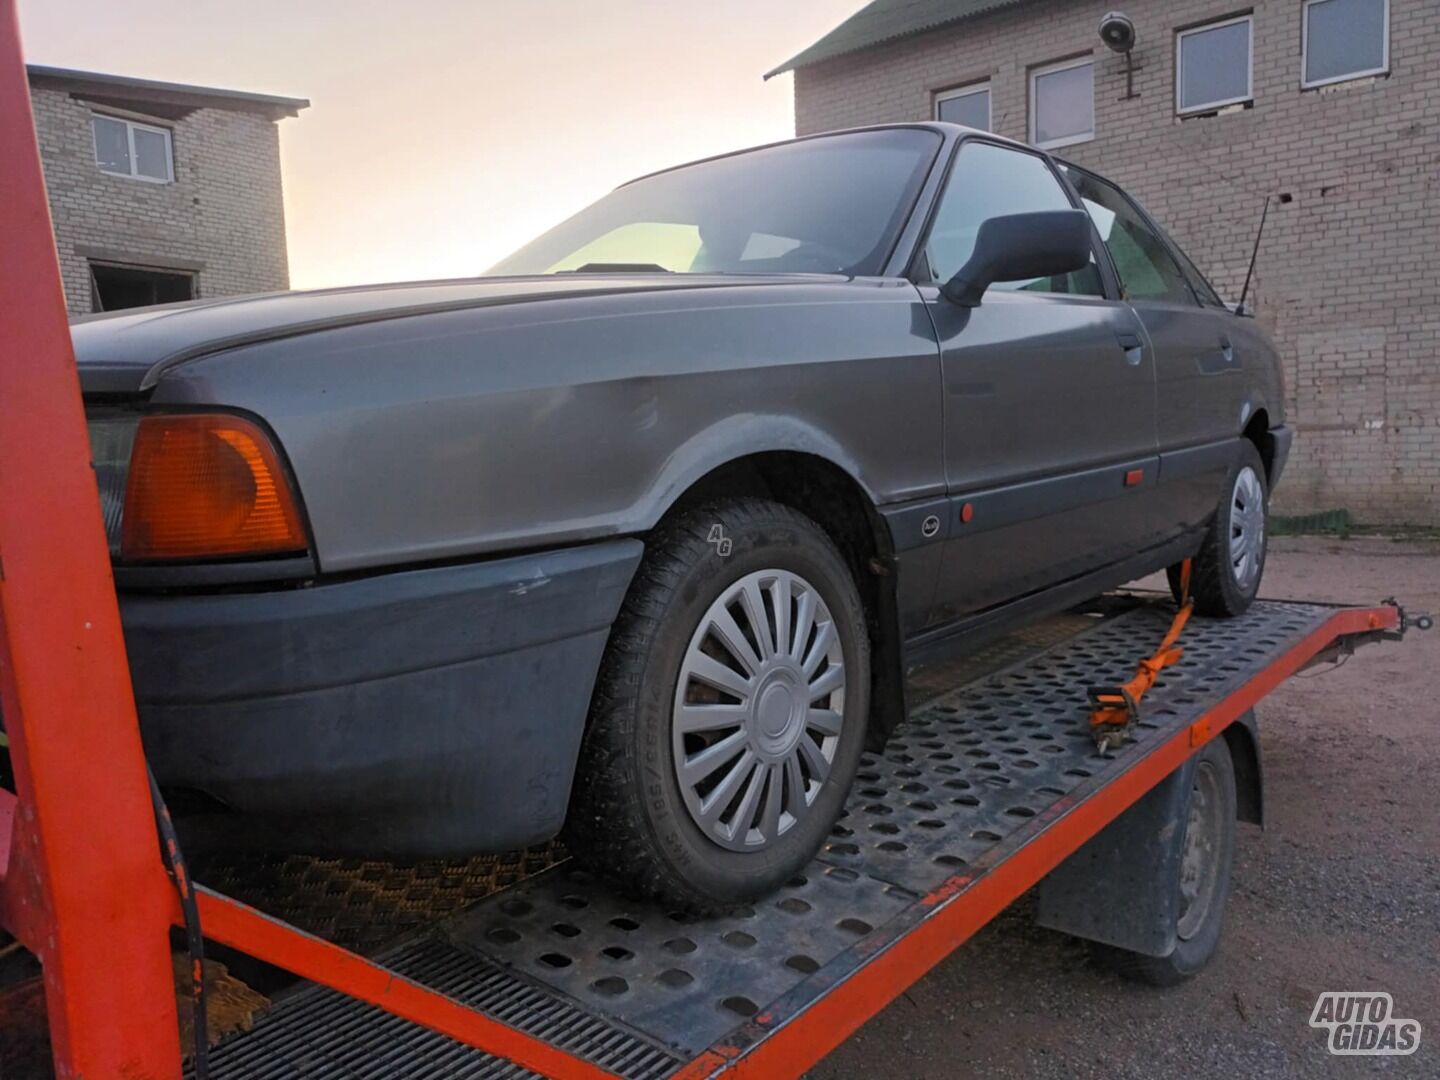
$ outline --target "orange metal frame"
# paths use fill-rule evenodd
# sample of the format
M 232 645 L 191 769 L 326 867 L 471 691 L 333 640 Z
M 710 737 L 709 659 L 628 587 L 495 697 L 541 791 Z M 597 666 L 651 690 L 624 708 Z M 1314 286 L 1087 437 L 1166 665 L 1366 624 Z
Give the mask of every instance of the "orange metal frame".
M 5 332 L 0 342 L 0 696 L 15 778 L 16 794 L 0 791 L 0 922 L 42 960 L 56 1077 L 179 1078 L 182 1071 L 168 933 L 181 919 L 178 901 L 161 861 L 110 565 L 95 489 L 13 0 L 0 0 L 0 227 L 0 294 Z M 1063 799 L 1044 813 L 1020 843 L 1001 847 L 924 899 L 918 921 L 861 943 L 851 966 L 816 1003 L 777 1006 L 687 1065 L 679 1075 L 694 1080 L 727 1071 L 760 1077 L 798 1074 L 819 1059 L 1338 635 L 1395 627 L 1394 608 L 1344 610 L 1245 687 L 1087 797 Z M 586 1080 L 611 1074 L 366 960 L 217 893 L 197 889 L 204 936 L 547 1076 Z

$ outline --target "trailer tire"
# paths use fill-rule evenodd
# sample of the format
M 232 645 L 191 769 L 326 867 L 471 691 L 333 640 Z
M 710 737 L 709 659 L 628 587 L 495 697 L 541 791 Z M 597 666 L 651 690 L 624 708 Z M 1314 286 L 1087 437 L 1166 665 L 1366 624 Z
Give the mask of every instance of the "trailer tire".
M 1175 948 L 1166 956 L 1156 957 L 1102 944 L 1091 945 L 1097 959 L 1123 976 L 1158 987 L 1173 987 L 1193 977 L 1211 961 L 1218 949 L 1226 903 L 1230 892 L 1237 819 L 1237 790 L 1232 758 L 1225 738 L 1214 738 L 1197 757 L 1191 788 L 1187 798 L 1187 823 L 1184 848 L 1176 880 L 1159 885 L 1177 890 L 1177 934 Z

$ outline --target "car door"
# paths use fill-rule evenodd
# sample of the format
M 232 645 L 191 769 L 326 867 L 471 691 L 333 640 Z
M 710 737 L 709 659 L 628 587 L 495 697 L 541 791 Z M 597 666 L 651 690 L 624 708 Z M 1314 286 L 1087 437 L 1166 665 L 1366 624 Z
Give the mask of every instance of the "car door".
M 1153 359 L 1137 317 L 1107 285 L 1099 263 L 1063 277 L 993 284 L 977 308 L 955 306 L 940 295 L 938 287 L 968 260 L 981 222 L 1005 214 L 1071 208 L 1075 205 L 1045 156 L 976 138 L 963 142 L 954 160 L 913 276 L 926 300 L 941 347 L 944 402 L 946 476 L 951 518 L 936 599 L 934 622 L 950 621 L 1115 562 L 1149 543 L 1155 524 L 1152 496 L 1156 469 L 1155 395 Z
M 1238 450 L 1246 388 L 1243 339 L 1232 335 L 1234 317 L 1206 285 L 1200 295 L 1161 232 L 1136 203 L 1113 184 L 1068 164 L 1063 169 L 1091 215 L 1111 257 L 1125 297 L 1144 326 L 1154 348 L 1157 390 L 1157 429 L 1160 454 L 1160 500 L 1166 508 L 1171 535 L 1199 528 L 1214 511 L 1221 486 Z

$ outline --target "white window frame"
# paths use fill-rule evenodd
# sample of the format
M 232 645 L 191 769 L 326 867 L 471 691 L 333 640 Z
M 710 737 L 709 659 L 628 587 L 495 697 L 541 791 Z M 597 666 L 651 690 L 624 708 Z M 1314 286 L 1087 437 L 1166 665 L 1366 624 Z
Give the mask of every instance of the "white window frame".
M 1028 120 L 1029 140 L 1032 146 L 1046 150 L 1064 147 L 1094 140 L 1096 134 L 1095 119 L 1093 70 L 1096 62 L 1092 53 L 1087 55 L 1032 68 L 1029 73 L 1029 116 Z M 1038 107 L 1037 82 L 1040 77 L 1082 66 L 1092 66 L 1092 122 L 1088 132 L 1041 142 L 1037 140 L 1036 126 Z
M 1303 90 L 1378 75 L 1388 74 L 1390 70 L 1391 10 L 1390 0 L 1382 0 L 1384 5 L 1382 65 L 1375 68 L 1360 70 L 1318 80 L 1308 81 L 1305 76 L 1308 69 L 1308 39 L 1309 17 L 1311 7 L 1326 0 L 1304 0 L 1302 7 L 1302 33 L 1301 86 Z
M 942 102 L 954 100 L 984 92 L 986 96 L 987 109 L 985 130 L 993 132 L 993 98 L 990 80 L 979 82 L 935 93 L 932 106 L 932 118 L 940 121 L 940 107 Z
M 1254 32 L 1253 13 L 1219 20 L 1187 28 L 1176 33 L 1175 105 L 1177 115 L 1183 116 L 1212 111 L 1231 105 L 1253 101 L 1254 47 Z M 1185 37 L 1222 28 L 1243 22 L 1247 24 L 1247 82 L 1246 91 L 1243 95 L 1184 107 L 1182 100 L 1183 84 L 1183 41 Z
M 123 116 L 92 110 L 92 151 L 97 168 L 106 175 L 136 180 L 149 183 L 166 184 L 174 182 L 173 133 L 169 128 L 135 121 Z M 125 124 L 129 157 L 130 171 L 122 172 L 107 168 L 100 163 L 95 128 L 95 118 Z M 161 134 L 165 143 L 166 177 L 160 178 L 138 173 L 138 158 L 135 145 L 135 130 Z

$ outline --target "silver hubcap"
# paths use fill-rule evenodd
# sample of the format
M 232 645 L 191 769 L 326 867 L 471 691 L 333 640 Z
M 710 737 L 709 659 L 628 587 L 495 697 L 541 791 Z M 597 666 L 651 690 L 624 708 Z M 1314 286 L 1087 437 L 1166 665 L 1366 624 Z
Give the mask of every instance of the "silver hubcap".
M 1253 588 L 1259 576 L 1263 561 L 1265 545 L 1265 511 L 1263 487 L 1255 471 L 1247 465 L 1237 476 L 1232 495 L 1230 542 L 1230 558 L 1233 577 L 1237 586 L 1247 592 Z
M 765 570 L 747 575 L 727 588 L 705 613 L 689 643 L 677 682 L 671 723 L 676 776 L 691 818 L 713 841 L 730 850 L 753 851 L 768 846 L 794 826 L 817 798 L 834 760 L 844 720 L 845 674 L 841 641 L 829 609 L 817 591 L 800 576 L 785 570 Z
M 1192 791 L 1180 873 L 1180 903 L 1177 933 L 1181 940 L 1190 940 L 1204 924 L 1216 896 L 1220 867 L 1218 850 L 1222 827 L 1220 816 L 1223 806 L 1218 775 L 1214 766 L 1209 761 L 1201 761 L 1197 767 Z

